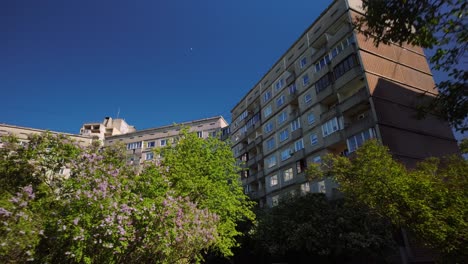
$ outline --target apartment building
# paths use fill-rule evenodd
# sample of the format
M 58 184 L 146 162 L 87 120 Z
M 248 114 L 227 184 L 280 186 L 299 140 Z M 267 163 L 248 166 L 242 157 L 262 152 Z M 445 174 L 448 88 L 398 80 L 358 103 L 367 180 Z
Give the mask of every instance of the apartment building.
M 307 181 L 304 172 L 308 164 L 321 162 L 321 157 L 328 153 L 350 155 L 366 140 L 376 138 L 389 147 L 394 156 L 408 166 L 413 166 L 415 162 L 429 156 L 440 156 L 457 152 L 457 145 L 448 124 L 434 117 L 419 120 L 415 119 L 417 105 L 436 94 L 433 78 L 422 49 L 414 46 L 380 45 L 377 49 L 372 42 L 354 30 L 351 22 L 353 18 L 362 14 L 361 0 L 336 0 L 326 9 L 232 110 L 231 138 L 235 155 L 247 169 L 241 176 L 246 193 L 259 202 L 260 206 L 276 204 L 282 195 L 309 192 L 321 192 L 330 197 L 336 196 L 336 184 L 329 180 L 319 181 Z
M 128 124 L 126 122 L 124 119 L 116 118 L 118 119 L 113 119 L 110 117 L 105 117 L 102 123 L 97 122 L 93 123 L 85 123 L 80 130 L 80 135 L 91 137 L 95 137 L 102 141 L 107 137 L 134 132 L 136 131 L 135 127 Z
M 104 142 L 104 146 L 109 146 L 117 144 L 125 144 L 127 151 L 127 160 L 129 164 L 138 165 L 146 161 L 150 161 L 159 158 L 154 155 L 153 150 L 158 147 L 163 147 L 174 142 L 179 135 L 181 128 L 186 127 L 192 132 L 197 133 L 198 137 L 202 138 L 213 137 L 226 137 L 228 130 L 228 122 L 221 116 L 214 117 L 191 121 L 182 123 L 130 132 L 120 135 L 106 136 Z
M 25 144 L 30 140 L 27 138 L 31 135 L 40 134 L 47 132 L 54 134 L 59 134 L 64 135 L 69 137 L 75 141 L 80 145 L 84 147 L 84 146 L 88 146 L 92 144 L 93 140 L 92 138 L 85 136 L 79 135 L 60 132 L 46 130 L 31 128 L 12 125 L 6 124 L 0 124 L 0 148 L 2 147 L 1 138 L 3 136 L 12 135 L 16 136 L 19 140 L 21 144 Z

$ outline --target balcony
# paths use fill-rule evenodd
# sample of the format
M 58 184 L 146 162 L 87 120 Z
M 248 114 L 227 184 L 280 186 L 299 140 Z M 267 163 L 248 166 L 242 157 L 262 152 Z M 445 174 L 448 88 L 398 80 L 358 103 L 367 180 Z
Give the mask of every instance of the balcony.
M 251 198 L 252 199 L 259 199 L 265 196 L 265 192 L 262 188 L 261 190 L 253 191 L 250 192 L 249 195 Z
M 296 80 L 296 74 L 293 72 L 291 72 L 289 76 L 286 79 L 286 86 L 288 86 Z
M 324 122 L 339 114 L 339 108 L 337 107 L 332 107 L 332 108 L 325 112 L 320 115 L 320 118 L 321 122 Z
M 257 180 L 257 178 L 256 174 L 254 174 L 246 178 L 246 184 L 249 184 Z
M 348 23 L 346 23 L 333 35 L 328 38 L 328 43 L 330 48 L 334 47 L 338 42 L 342 40 L 344 36 L 345 36 L 352 32 L 351 31 L 350 24 Z
M 353 121 L 349 123 L 345 123 L 345 133 L 347 137 L 357 134 L 357 133 L 374 126 L 375 122 L 369 112 L 365 114 L 361 115 L 357 121 Z
M 261 144 L 263 140 L 262 141 L 263 136 L 261 135 L 257 136 L 255 139 L 255 143 L 256 145 L 260 145 Z
M 324 89 L 317 93 L 317 102 L 320 102 L 325 100 L 334 95 L 333 89 L 331 84 Z
M 363 103 L 367 103 L 368 101 L 369 96 L 366 89 L 364 88 L 362 88 L 359 90 L 354 94 L 346 99 L 341 103 L 340 104 L 339 109 L 340 107 L 341 112 L 344 112 L 356 105 Z
M 346 58 L 352 54 L 356 52 L 356 46 L 354 43 L 344 49 L 343 51 L 334 57 L 332 61 L 331 66 L 334 67 Z
M 345 140 L 345 134 L 343 130 L 339 130 L 323 138 L 324 144 L 324 146 L 329 147 L 341 142 Z
M 257 163 L 256 157 L 252 157 L 252 158 L 248 160 L 246 164 L 247 164 L 248 167 L 250 167 L 255 164 Z
M 254 140 L 253 140 L 247 145 L 246 150 L 248 151 L 253 150 L 251 149 L 255 148 L 256 144 Z
M 337 90 L 343 87 L 348 83 L 355 79 L 356 78 L 364 78 L 363 74 L 363 70 L 362 70 L 360 65 L 358 65 L 348 71 L 343 75 L 337 79 L 335 81 L 334 86 L 335 86 Z
M 294 152 L 292 157 L 294 162 L 298 161 L 304 158 L 305 156 L 305 149 L 302 149 Z
M 294 131 L 292 131 L 291 136 L 291 140 L 294 140 L 292 141 L 299 139 L 301 136 L 302 138 L 303 133 L 302 135 L 302 128 L 299 128 Z
M 311 58 L 311 62 L 314 64 L 324 56 L 327 52 L 327 48 L 324 46 L 323 46 L 314 53 Z

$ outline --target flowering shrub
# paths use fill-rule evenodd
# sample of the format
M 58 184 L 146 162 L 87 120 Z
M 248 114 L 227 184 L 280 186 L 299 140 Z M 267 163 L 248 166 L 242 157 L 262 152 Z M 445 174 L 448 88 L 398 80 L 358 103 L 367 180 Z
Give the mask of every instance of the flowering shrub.
M 31 210 L 31 205 L 30 203 L 34 201 L 35 195 L 30 184 L 22 188 L 16 194 L 0 201 L 0 262 L 5 263 L 15 260 L 15 262 L 23 262 L 35 260 L 33 257 L 35 248 L 39 241 L 43 233 L 41 220 L 36 217 Z
M 13 138 L 8 149 L 0 149 L 0 186 L 7 187 L 0 191 L 0 262 L 5 263 L 35 261 L 42 263 L 189 263 L 202 261 L 202 253 L 212 249 L 227 255 L 232 254 L 230 250 L 236 244 L 234 238 L 238 233 L 235 222 L 245 217 L 252 218 L 251 206 L 243 193 L 237 178 L 235 162 L 228 145 L 210 141 L 206 144 L 196 137 L 183 138 L 181 148 L 168 148 L 166 163 L 147 163 L 139 168 L 127 165 L 125 151 L 117 147 L 100 148 L 96 146 L 82 148 L 70 140 L 46 134 L 33 137 L 29 146 L 19 146 Z M 64 167 L 71 169 L 68 177 L 55 177 L 59 170 Z M 180 165 L 186 160 L 187 150 L 192 156 L 185 167 Z M 202 166 L 209 170 L 199 170 Z M 21 181 L 14 180 L 19 176 Z

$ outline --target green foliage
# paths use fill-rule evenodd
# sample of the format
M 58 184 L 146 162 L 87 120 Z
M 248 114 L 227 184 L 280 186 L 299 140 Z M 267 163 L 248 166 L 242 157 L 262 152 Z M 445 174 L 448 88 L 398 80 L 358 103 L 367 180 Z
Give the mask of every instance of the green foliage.
M 188 133 L 185 129 L 176 145 L 163 148 L 160 153 L 163 157 L 162 166 L 167 172 L 167 179 L 172 185 L 177 195 L 190 197 L 190 199 L 198 204 L 200 208 L 207 209 L 220 217 L 217 228 L 219 235 L 219 239 L 214 248 L 225 256 L 232 256 L 231 248 L 237 246 L 235 237 L 242 234 L 236 228 L 238 221 L 251 220 L 255 218 L 252 210 L 253 204 L 243 192 L 238 174 L 239 170 L 229 145 L 215 138 L 200 139 L 193 133 Z
M 2 185 L 9 188 L 0 197 L 0 241 L 1 261 L 6 263 L 33 260 L 42 263 L 187 263 L 200 262 L 204 253 L 213 248 L 218 249 L 227 256 L 235 242 L 234 237 L 240 233 L 236 231 L 236 222 L 245 218 L 252 218 L 251 204 L 243 194 L 237 178 L 235 161 L 228 146 L 216 139 L 202 140 L 191 134 L 185 134 L 180 147 L 176 146 L 165 149 L 164 165 L 157 163 L 146 163 L 139 168 L 126 164 L 125 150 L 120 146 L 102 149 L 94 145 L 88 148 L 81 148 L 69 139 L 47 134 L 32 137 L 28 146 L 20 146 L 12 136 L 1 153 L 0 168 L 2 175 Z M 69 175 L 59 175 L 58 171 L 65 166 L 71 170 Z M 196 162 L 190 160 L 184 165 L 188 153 L 192 153 L 197 157 Z
M 322 259 L 334 263 L 349 259 L 364 261 L 384 261 L 386 251 L 393 248 L 392 227 L 387 223 L 364 207 L 340 200 L 329 201 L 323 194 L 309 194 L 305 196 L 291 197 L 282 200 L 277 206 L 264 210 L 258 217 L 258 224 L 254 235 L 256 243 L 262 250 L 266 250 L 271 256 L 283 256 L 283 261 L 290 261 L 286 256 L 299 254 Z
M 435 158 L 431 158 L 422 162 L 413 170 L 408 170 L 401 164 L 393 160 L 387 148 L 373 140 L 366 143 L 357 150 L 356 157 L 351 160 L 345 157 L 329 156 L 325 158 L 324 165 L 321 169 L 323 175 L 332 177 L 339 185 L 345 196 L 353 200 L 366 205 L 380 215 L 388 219 L 397 226 L 403 227 L 413 233 L 425 244 L 439 251 L 446 258 L 462 259 L 467 257 L 465 251 L 467 247 L 468 227 L 466 221 L 468 214 L 468 196 L 466 192 L 468 185 L 468 162 L 457 156 L 450 157 L 442 160 Z M 317 174 L 315 169 L 310 174 Z
M 58 135 L 47 132 L 41 135 L 30 135 L 28 145 L 20 144 L 18 139 L 13 136 L 9 136 L 3 137 L 4 147 L 0 149 L 0 182 L 1 192 L 7 192 L 14 195 L 18 188 L 30 184 L 35 188 L 41 184 L 49 185 L 53 190 L 59 186 L 60 181 L 56 181 L 60 169 L 67 167 L 77 157 L 81 150 L 78 145 L 63 135 Z M 51 186 L 54 184 L 59 184 L 56 186 Z
M 464 133 L 468 128 L 467 120 L 468 106 L 468 92 L 467 85 L 468 72 L 463 64 L 466 57 L 465 53 L 468 47 L 467 17 L 468 13 L 467 0 L 377 0 L 373 1 L 363 1 L 363 5 L 366 15 L 357 19 L 356 23 L 361 32 L 368 37 L 372 37 L 376 46 L 380 43 L 407 43 L 421 47 L 435 50 L 435 54 L 429 58 L 434 70 L 441 70 L 448 73 L 449 79 L 436 84 L 440 95 L 429 105 L 422 107 L 422 117 L 428 112 L 437 113 L 444 117 L 458 130 Z

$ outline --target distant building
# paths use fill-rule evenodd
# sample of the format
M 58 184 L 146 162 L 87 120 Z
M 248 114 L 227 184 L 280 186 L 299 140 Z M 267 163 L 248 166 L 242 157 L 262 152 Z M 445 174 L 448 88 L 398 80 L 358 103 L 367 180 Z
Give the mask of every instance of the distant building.
M 80 135 L 91 137 L 96 137 L 102 141 L 106 138 L 111 136 L 125 134 L 137 131 L 134 126 L 128 125 L 124 119 L 113 119 L 110 117 L 106 117 L 102 123 L 85 123 L 80 130 Z
M 196 132 L 199 138 L 226 136 L 228 127 L 228 124 L 221 115 L 216 117 L 213 117 L 176 124 L 130 132 L 105 137 L 104 146 L 108 146 L 120 143 L 125 145 L 127 150 L 128 163 L 136 165 L 140 164 L 145 161 L 149 161 L 157 158 L 154 154 L 153 150 L 158 147 L 163 147 L 173 142 L 179 135 L 181 127 L 189 127 L 191 132 Z
M 328 153 L 350 156 L 366 140 L 376 138 L 388 146 L 395 157 L 409 166 L 413 166 L 415 162 L 430 156 L 440 156 L 457 152 L 457 145 L 448 124 L 434 117 L 419 120 L 415 119 L 417 104 L 428 98 L 432 98 L 436 93 L 434 81 L 423 50 L 416 46 L 380 45 L 377 49 L 372 42 L 354 30 L 351 22 L 353 18 L 362 14 L 360 0 L 335 0 L 299 38 L 232 110 L 231 138 L 235 157 L 244 162 L 246 169 L 241 176 L 245 192 L 262 205 L 274 206 L 282 195 L 312 192 L 321 192 L 332 198 L 336 193 L 336 184 L 329 180 L 321 181 L 308 181 L 304 172 L 308 164 L 321 162 L 321 157 Z
M 21 143 L 26 143 L 29 141 L 28 138 L 29 135 L 41 134 L 47 132 L 54 134 L 59 134 L 67 136 L 79 143 L 79 145 L 84 146 L 89 146 L 93 141 L 93 138 L 81 135 L 73 134 L 47 130 L 31 128 L 5 124 L 0 124 L 0 148 L 2 147 L 1 142 L 1 136 L 13 135 L 17 137 Z

